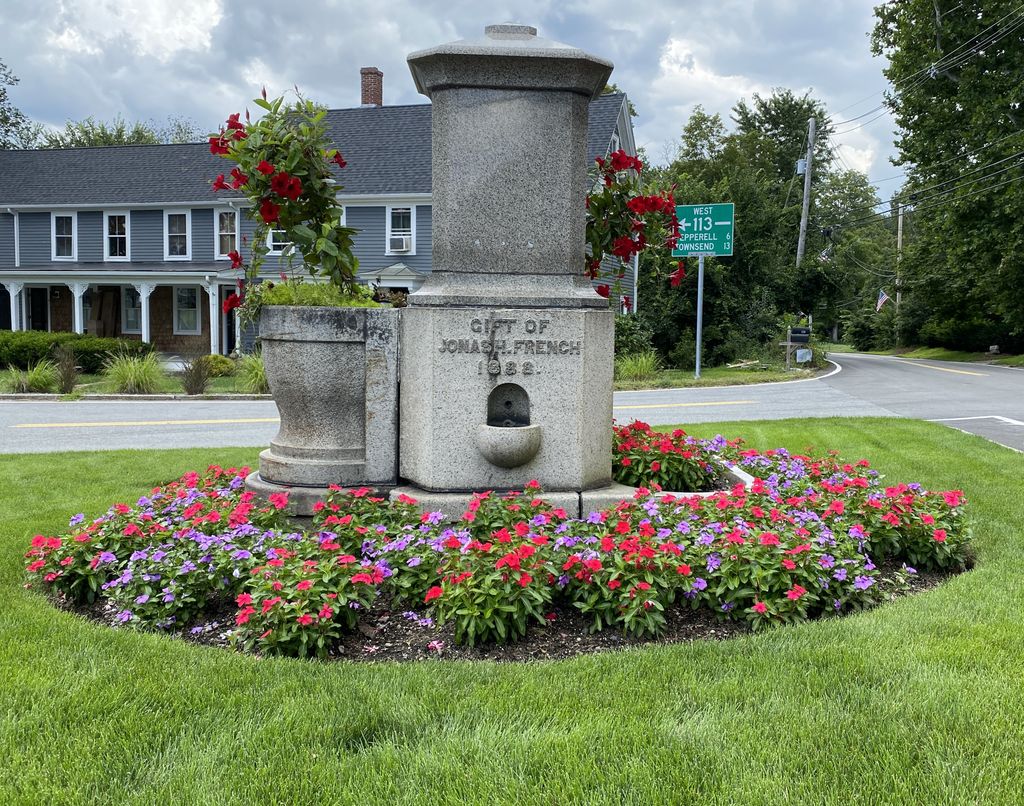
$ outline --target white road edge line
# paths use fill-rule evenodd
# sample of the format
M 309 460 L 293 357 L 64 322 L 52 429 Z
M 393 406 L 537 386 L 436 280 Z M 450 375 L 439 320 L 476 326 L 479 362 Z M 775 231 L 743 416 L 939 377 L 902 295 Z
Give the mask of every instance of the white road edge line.
M 999 415 L 985 415 L 983 416 L 960 417 L 950 418 L 940 418 L 927 420 L 927 422 L 950 422 L 976 420 L 991 419 L 998 420 L 1007 424 L 1019 426 L 1024 426 L 1024 421 L 1020 421 L 1015 419 Z
M 763 386 L 770 386 L 774 387 L 823 380 L 837 374 L 843 370 L 842 366 L 832 359 L 825 359 L 836 368 L 824 375 L 790 381 L 771 382 L 717 386 L 695 387 L 660 388 L 639 390 L 622 390 L 614 392 L 615 396 L 641 393 L 660 392 L 668 392 L 695 389 L 699 390 L 718 389 L 744 389 Z

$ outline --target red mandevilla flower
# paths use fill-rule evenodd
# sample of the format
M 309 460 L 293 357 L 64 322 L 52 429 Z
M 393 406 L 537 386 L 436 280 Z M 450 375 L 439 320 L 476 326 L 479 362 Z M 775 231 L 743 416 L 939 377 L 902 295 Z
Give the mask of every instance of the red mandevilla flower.
M 212 190 L 214 191 L 227 190 L 231 187 L 226 183 L 224 174 L 220 174 L 215 179 L 212 184 Z
M 264 222 L 269 224 L 278 221 L 280 216 L 280 208 L 277 204 L 273 203 L 271 199 L 265 198 L 262 202 L 259 209 L 260 215 Z
M 256 170 L 261 173 L 268 176 L 274 173 L 276 169 L 274 165 L 265 160 L 261 160 L 256 166 Z

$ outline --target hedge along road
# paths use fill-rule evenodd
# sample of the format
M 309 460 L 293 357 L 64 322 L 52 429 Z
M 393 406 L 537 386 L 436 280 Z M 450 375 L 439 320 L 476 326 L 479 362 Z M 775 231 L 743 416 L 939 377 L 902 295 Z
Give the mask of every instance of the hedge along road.
M 987 365 L 902 359 L 894 357 L 842 354 L 832 372 L 811 380 L 733 387 L 619 392 L 614 395 L 614 416 L 619 423 L 640 419 L 655 425 L 722 421 L 855 416 L 911 417 L 936 421 L 983 436 L 1008 447 L 1024 450 L 1024 370 Z M 18 453 L 135 448 L 266 446 L 277 431 L 277 409 L 270 400 L 85 400 L 0 400 L 0 453 Z

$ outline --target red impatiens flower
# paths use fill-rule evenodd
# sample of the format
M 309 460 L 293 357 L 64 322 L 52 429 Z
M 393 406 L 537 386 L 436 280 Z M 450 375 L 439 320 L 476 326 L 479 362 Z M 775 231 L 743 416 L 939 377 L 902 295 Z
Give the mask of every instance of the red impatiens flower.
M 437 598 L 443 595 L 443 588 L 439 586 L 433 586 L 427 591 L 424 602 L 428 603 Z
M 613 579 L 608 581 L 608 589 L 613 590 L 618 589 L 622 584 L 619 579 Z
M 788 570 L 794 570 L 796 567 L 796 563 L 792 560 L 787 558 L 781 561 L 782 566 Z
M 302 626 L 307 626 L 313 623 L 314 619 L 313 616 L 307 613 L 304 613 L 297 617 L 297 622 Z
M 767 605 L 763 602 L 756 602 L 753 606 L 753 610 L 758 613 L 761 614 L 765 613 L 767 609 Z
M 273 223 L 279 220 L 280 214 L 280 207 L 274 203 L 269 198 L 265 198 L 262 202 L 259 210 L 261 218 L 267 223 Z
M 791 600 L 795 601 L 797 600 L 807 593 L 806 589 L 799 585 L 794 585 L 793 588 L 786 592 L 786 596 Z
M 274 493 L 268 496 L 268 501 L 275 509 L 280 510 L 285 509 L 288 505 L 288 492 L 283 492 L 281 493 Z
M 297 583 L 296 589 L 300 591 L 308 590 L 312 585 L 312 580 L 305 579 Z
M 332 618 L 334 613 L 332 608 L 326 605 L 324 605 L 318 613 L 319 618 L 326 620 Z
M 533 579 L 528 573 L 522 573 L 518 580 L 518 584 L 522 587 L 526 587 Z
M 236 598 L 236 604 L 240 607 L 252 604 L 252 598 L 250 594 L 246 593 L 241 593 Z
M 256 170 L 261 173 L 268 176 L 274 173 L 276 169 L 274 165 L 265 160 L 263 160 L 256 166 Z
M 937 542 L 942 543 L 946 541 L 947 537 L 947 531 L 943 529 L 935 529 L 933 533 L 933 539 Z
M 775 546 L 781 544 L 778 536 L 773 533 L 765 532 L 759 537 L 759 543 L 764 546 Z
M 219 174 L 215 179 L 212 184 L 212 190 L 214 191 L 227 190 L 231 187 L 226 183 L 224 174 Z

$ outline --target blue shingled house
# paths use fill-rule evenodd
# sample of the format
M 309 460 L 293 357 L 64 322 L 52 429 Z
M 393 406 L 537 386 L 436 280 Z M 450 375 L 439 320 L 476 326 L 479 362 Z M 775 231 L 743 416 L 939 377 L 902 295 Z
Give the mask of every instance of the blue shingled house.
M 210 154 L 207 143 L 52 150 L 0 151 L 0 329 L 72 331 L 153 341 L 159 350 L 184 354 L 230 353 L 242 338 L 233 312 L 223 313 L 221 304 L 240 278 L 226 254 L 238 248 L 243 254 L 256 229 L 240 198 L 211 191 L 211 179 L 224 171 L 225 161 Z M 329 130 L 349 165 L 337 175 L 347 223 L 360 231 L 354 242 L 361 280 L 380 286 L 414 292 L 431 269 L 431 105 L 382 106 L 379 70 L 363 68 L 363 106 L 329 111 Z M 595 99 L 590 106 L 589 160 L 619 148 L 636 153 L 626 96 L 610 93 Z M 270 257 L 264 271 L 275 278 L 280 266 Z M 272 255 L 288 248 L 270 234 Z M 633 278 L 626 277 L 626 293 L 632 294 Z

